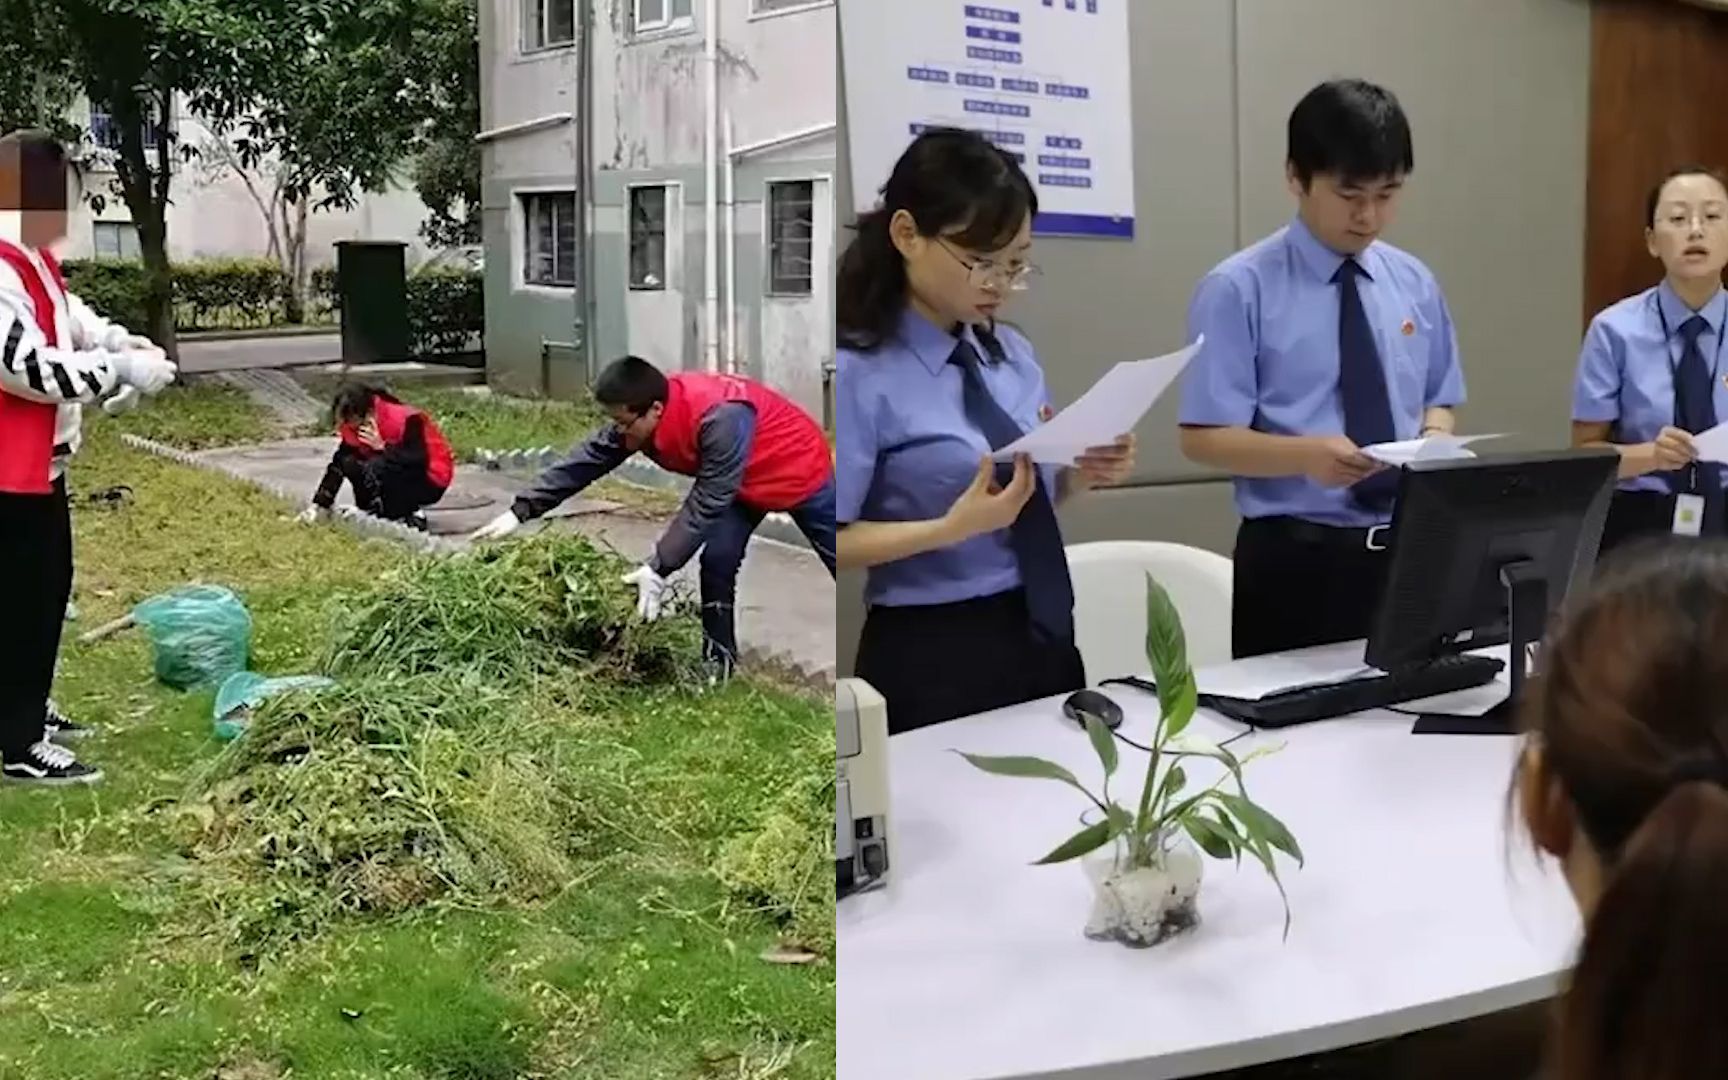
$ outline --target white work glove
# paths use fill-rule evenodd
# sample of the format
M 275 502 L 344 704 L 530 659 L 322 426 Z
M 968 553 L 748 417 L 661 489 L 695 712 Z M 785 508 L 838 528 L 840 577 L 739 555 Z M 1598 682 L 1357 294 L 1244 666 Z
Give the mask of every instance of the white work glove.
M 662 577 L 648 565 L 644 564 L 623 578 L 624 583 L 637 585 L 638 591 L 637 613 L 645 621 L 651 622 L 656 620 L 661 612 L 663 595 L 668 585 L 668 580 Z
M 120 389 L 102 402 L 102 409 L 108 416 L 116 416 L 129 411 L 136 407 L 141 396 L 141 391 L 137 387 L 130 385 L 122 385 Z
M 507 510 L 474 532 L 472 539 L 478 541 L 500 539 L 516 531 L 522 523 L 513 510 Z
M 178 369 L 157 349 L 122 352 L 110 354 L 110 360 L 121 382 L 137 389 L 148 396 L 157 393 L 175 381 Z
M 299 524 L 311 524 L 323 518 L 328 513 L 325 509 L 314 504 L 305 508 L 295 519 Z

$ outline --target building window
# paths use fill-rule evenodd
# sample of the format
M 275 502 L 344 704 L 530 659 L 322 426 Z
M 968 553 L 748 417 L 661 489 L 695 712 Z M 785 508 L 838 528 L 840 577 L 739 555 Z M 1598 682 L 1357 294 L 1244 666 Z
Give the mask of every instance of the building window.
M 634 0 L 634 29 L 639 32 L 663 29 L 692 20 L 692 0 Z
M 768 188 L 770 294 L 786 296 L 807 296 L 812 295 L 814 234 L 814 182 L 810 181 L 772 182 Z
M 523 197 L 525 228 L 525 250 L 524 279 L 526 284 L 557 287 L 573 287 L 576 283 L 576 208 L 574 192 L 528 194 Z
M 129 222 L 113 222 L 99 221 L 94 223 L 94 255 L 100 259 L 136 260 L 141 258 L 141 248 L 136 226 Z
M 758 15 L 771 14 L 788 10 L 821 6 L 825 5 L 825 0 L 752 0 L 752 14 Z
M 630 288 L 636 290 L 663 290 L 667 284 L 667 209 L 669 188 L 665 186 L 631 188 L 629 195 Z
M 108 107 L 104 105 L 91 104 L 89 118 L 89 128 L 92 141 L 100 148 L 118 152 L 121 148 L 122 134 Z M 141 133 L 144 149 L 148 152 L 154 152 L 158 146 L 158 133 L 160 110 L 153 99 L 141 103 L 144 114 Z
M 528 52 L 569 45 L 575 42 L 576 0 L 522 0 L 524 21 L 523 36 L 523 51 Z

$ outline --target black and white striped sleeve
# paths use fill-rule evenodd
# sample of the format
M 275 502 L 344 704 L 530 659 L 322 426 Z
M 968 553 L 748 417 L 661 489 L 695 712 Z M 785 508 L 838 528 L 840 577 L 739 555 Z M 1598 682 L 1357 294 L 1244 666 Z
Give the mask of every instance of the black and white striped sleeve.
M 17 397 L 49 404 L 91 403 L 102 398 L 116 387 L 120 378 L 108 352 L 99 350 L 83 351 L 51 347 L 36 324 L 33 305 L 7 268 L 0 267 L 0 388 Z

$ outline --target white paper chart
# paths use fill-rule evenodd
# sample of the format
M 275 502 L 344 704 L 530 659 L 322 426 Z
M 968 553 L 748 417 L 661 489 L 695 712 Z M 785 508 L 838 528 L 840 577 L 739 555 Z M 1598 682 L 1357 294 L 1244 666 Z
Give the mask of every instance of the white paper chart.
M 928 126 L 955 126 L 981 131 L 1019 159 L 1039 194 L 1040 212 L 1033 231 L 1045 235 L 1131 238 L 1134 213 L 1127 0 L 993 0 L 987 4 L 951 0 L 839 0 L 853 185 L 858 212 L 873 209 L 894 163 L 911 139 Z

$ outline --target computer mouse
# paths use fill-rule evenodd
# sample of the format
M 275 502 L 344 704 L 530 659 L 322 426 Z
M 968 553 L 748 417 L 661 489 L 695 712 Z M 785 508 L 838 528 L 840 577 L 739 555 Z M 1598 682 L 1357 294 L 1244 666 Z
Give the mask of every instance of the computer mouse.
M 1063 703 L 1064 716 L 1085 727 L 1085 714 L 1095 716 L 1109 729 L 1116 730 L 1123 721 L 1123 711 L 1115 701 L 1100 691 L 1089 689 L 1083 689 L 1072 694 Z

